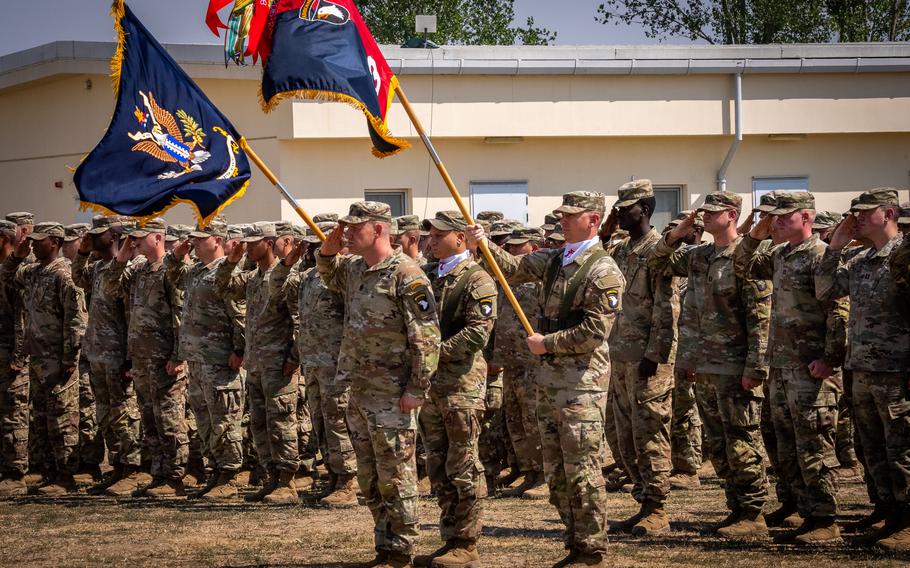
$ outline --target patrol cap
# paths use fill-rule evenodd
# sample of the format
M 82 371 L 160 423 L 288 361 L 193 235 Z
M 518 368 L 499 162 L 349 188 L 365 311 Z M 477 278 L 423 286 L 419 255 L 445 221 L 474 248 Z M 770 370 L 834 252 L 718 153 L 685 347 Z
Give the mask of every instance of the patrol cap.
M 530 241 L 539 242 L 544 239 L 544 233 L 543 229 L 532 227 L 521 227 L 513 230 L 509 239 L 504 243 L 507 245 L 521 245 Z
M 204 227 L 198 227 L 194 230 L 190 232 L 188 236 L 192 238 L 207 238 L 213 236 L 220 237 L 224 239 L 228 238 L 228 225 L 222 221 L 214 220 Z
M 255 222 L 244 233 L 245 235 L 242 241 L 247 243 L 256 242 L 265 238 L 273 238 L 278 237 L 275 224 L 271 222 Z
M 759 205 L 754 208 L 752 212 L 762 212 L 769 213 L 775 209 L 777 205 L 777 194 L 774 190 L 761 196 Z
M 17 226 L 15 223 L 7 220 L 0 220 L 0 233 L 10 237 L 14 237 L 16 232 Z
M 317 223 L 317 227 L 324 233 L 322 234 L 327 234 L 332 231 L 337 227 L 338 223 L 333 221 L 323 221 Z M 303 237 L 303 240 L 311 244 L 322 243 L 318 236 L 311 232 L 308 232 L 306 236 Z
M 875 209 L 883 206 L 900 208 L 898 193 L 897 189 L 889 187 L 871 189 L 862 193 L 851 206 L 851 211 L 855 212 Z
M 489 235 L 492 237 L 498 237 L 512 234 L 515 229 L 519 229 L 525 226 L 519 221 L 508 219 L 492 223 Z
M 480 220 L 492 222 L 503 220 L 505 218 L 503 213 L 499 211 L 491 211 L 481 211 L 475 216 L 475 220 Z
M 353 203 L 350 207 L 348 215 L 343 217 L 338 220 L 339 223 L 352 224 L 358 224 L 369 221 L 385 222 L 391 224 L 392 219 L 390 206 L 384 203 L 372 201 L 362 201 Z
M 814 195 L 808 192 L 778 192 L 776 196 L 776 208 L 769 212 L 774 215 L 784 215 L 800 210 L 815 209 L 815 202 Z
M 226 230 L 227 234 L 226 239 L 229 240 L 242 239 L 244 236 L 244 230 L 247 225 L 241 224 L 232 224 L 228 225 Z
M 27 212 L 14 212 L 6 215 L 5 219 L 16 224 L 17 226 L 22 225 L 30 225 L 34 224 L 34 214 Z
M 134 228 L 129 234 L 130 237 L 137 238 L 141 238 L 146 236 L 149 234 L 166 234 L 167 226 L 166 222 L 160 218 L 153 218 L 145 223 L 144 225 Z
M 900 212 L 898 222 L 900 224 L 910 224 L 910 202 L 905 202 L 900 205 Z
M 67 225 L 64 229 L 65 236 L 64 237 L 64 241 L 74 241 L 82 238 L 90 228 L 90 225 L 83 223 L 77 223 L 75 224 Z
M 561 225 L 557 225 L 551 234 L 546 237 L 546 239 L 555 241 L 564 242 L 565 240 L 562 227 Z
M 628 182 L 619 187 L 618 194 L 618 200 L 613 206 L 619 208 L 630 207 L 642 199 L 653 197 L 654 193 L 652 182 L 648 179 L 641 179 Z
M 339 218 L 339 215 L 335 213 L 321 213 L 312 217 L 313 222 L 317 224 L 324 222 L 337 222 Z
M 275 228 L 276 236 L 281 237 L 291 235 L 291 236 L 295 235 L 293 225 L 290 221 L 280 220 L 273 222 Z
M 467 223 L 462 214 L 458 211 L 449 210 L 451 211 L 440 211 L 436 213 L 435 218 L 425 220 L 422 225 L 423 230 L 430 230 L 431 227 L 441 231 L 464 231 L 467 227 Z
M 732 209 L 738 212 L 741 212 L 742 198 L 737 194 L 726 191 L 721 191 L 708 194 L 703 205 L 698 210 L 705 211 L 718 212 Z
M 396 236 L 411 231 L 417 231 L 421 230 L 421 223 L 419 217 L 415 215 L 403 215 L 405 216 L 400 216 L 393 219 L 392 230 L 391 234 Z
M 166 235 L 165 240 L 171 242 L 186 238 L 193 230 L 193 228 L 187 225 L 182 224 L 168 225 L 165 231 Z
M 544 224 L 539 227 L 545 231 L 553 231 L 558 224 L 560 217 L 554 214 L 546 214 L 544 220 Z
M 34 230 L 27 237 L 32 240 L 36 241 L 43 240 L 49 237 L 65 238 L 65 231 L 64 227 L 61 223 L 53 222 L 43 222 L 34 225 Z
M 842 214 L 828 211 L 818 211 L 816 215 L 812 228 L 818 230 L 822 230 L 834 227 L 842 220 Z
M 562 205 L 554 210 L 554 213 L 571 214 L 580 213 L 586 211 L 594 211 L 602 214 L 605 210 L 605 195 L 599 192 L 579 191 L 566 193 L 562 197 Z
M 122 238 L 120 239 L 130 236 L 130 233 L 136 229 L 137 223 L 133 220 L 125 220 L 120 223 L 114 226 L 114 228 L 118 234 Z
M 122 218 L 118 216 L 113 216 L 95 215 L 92 220 L 92 227 L 86 232 L 89 234 L 96 235 L 100 235 L 115 227 L 120 225 L 122 222 Z

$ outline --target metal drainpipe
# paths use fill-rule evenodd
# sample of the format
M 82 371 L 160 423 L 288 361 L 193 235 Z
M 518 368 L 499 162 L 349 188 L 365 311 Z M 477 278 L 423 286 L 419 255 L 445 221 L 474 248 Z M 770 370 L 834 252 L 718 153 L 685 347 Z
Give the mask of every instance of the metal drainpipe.
M 734 76 L 735 86 L 735 137 L 719 170 L 717 176 L 717 185 L 719 191 L 726 191 L 726 175 L 728 168 L 734 157 L 742 140 L 742 116 L 741 112 L 742 102 L 742 74 L 737 72 Z

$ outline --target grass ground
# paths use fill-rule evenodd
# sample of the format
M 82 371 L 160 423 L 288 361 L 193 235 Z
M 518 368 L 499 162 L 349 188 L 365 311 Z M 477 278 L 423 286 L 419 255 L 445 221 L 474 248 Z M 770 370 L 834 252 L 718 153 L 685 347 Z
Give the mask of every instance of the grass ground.
M 232 566 L 351 566 L 372 558 L 371 516 L 365 507 L 341 511 L 318 508 L 312 494 L 305 494 L 300 506 L 272 507 L 239 502 L 215 506 L 181 499 L 161 503 L 145 499 L 118 500 L 80 495 L 55 500 L 30 497 L 0 502 L 0 566 Z M 668 507 L 674 529 L 670 534 L 648 539 L 611 535 L 610 560 L 616 568 L 673 566 L 754 568 L 851 566 L 910 567 L 910 559 L 890 557 L 846 544 L 816 551 L 772 544 L 736 545 L 700 534 L 704 527 L 725 516 L 722 491 L 716 478 L 707 477 L 699 490 L 673 492 Z M 487 501 L 481 552 L 486 567 L 548 567 L 562 558 L 561 525 L 554 510 L 547 502 L 497 498 Z M 421 531 L 418 553 L 429 552 L 440 545 L 437 530 L 438 511 L 433 499 L 420 499 Z M 855 520 L 869 511 L 863 485 L 857 479 L 841 485 L 841 508 L 845 521 Z M 627 494 L 610 494 L 609 513 L 612 519 L 629 516 L 638 509 Z

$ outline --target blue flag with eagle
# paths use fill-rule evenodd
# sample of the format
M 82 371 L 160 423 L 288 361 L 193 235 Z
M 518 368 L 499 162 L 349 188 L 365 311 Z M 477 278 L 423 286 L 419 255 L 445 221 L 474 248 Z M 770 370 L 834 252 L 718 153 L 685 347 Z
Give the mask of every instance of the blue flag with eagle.
M 143 219 L 157 216 L 180 202 L 194 206 L 199 224 L 205 225 L 231 202 L 242 196 L 251 176 L 250 166 L 240 146 L 241 137 L 232 125 L 146 29 L 124 3 L 120 0 L 113 4 L 112 12 L 118 37 L 117 48 L 111 64 L 113 86 L 116 102 L 110 126 L 101 140 L 76 169 L 74 179 L 83 207 Z

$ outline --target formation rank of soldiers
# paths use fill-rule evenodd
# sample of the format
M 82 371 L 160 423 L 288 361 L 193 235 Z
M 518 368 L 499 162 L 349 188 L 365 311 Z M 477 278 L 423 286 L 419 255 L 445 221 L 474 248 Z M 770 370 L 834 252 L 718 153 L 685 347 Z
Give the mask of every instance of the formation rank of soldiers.
M 762 198 L 755 224 L 735 193 L 712 192 L 698 210 L 684 213 L 659 234 L 650 223 L 656 200 L 649 180 L 624 184 L 611 208 L 602 193 L 570 192 L 541 228 L 527 227 L 485 211 L 471 227 L 458 212 L 444 211 L 421 223 L 414 215 L 393 219 L 384 203 L 356 202 L 345 217 L 317 215 L 326 242 L 287 222 L 229 226 L 218 220 L 200 229 L 100 216 L 89 226 L 36 223 L 30 213 L 11 213 L 0 225 L 0 428 L 2 439 L 0 496 L 63 495 L 89 485 L 89 494 L 231 501 L 245 484 L 262 486 L 246 500 L 291 504 L 321 476 L 323 506 L 368 506 L 374 519 L 376 558 L 370 566 L 478 566 L 484 498 L 501 489 L 506 496 L 549 499 L 564 523 L 565 566 L 606 566 L 608 531 L 650 536 L 671 530 L 665 507 L 671 488 L 696 489 L 703 452 L 723 481 L 729 515 L 712 530 L 719 539 L 768 539 L 768 527 L 792 527 L 774 540 L 807 545 L 838 543 L 837 469 L 863 469 L 873 512 L 849 528 L 860 542 L 892 551 L 910 551 L 910 320 L 908 310 L 910 213 L 891 188 L 861 193 L 844 215 L 817 211 L 811 193 L 773 193 Z M 427 479 L 439 503 L 442 549 L 413 560 L 421 479 Z M 528 337 L 476 250 L 485 239 L 537 333 Z M 641 510 L 630 518 L 607 524 L 606 490 L 628 485 Z M 767 459 L 775 472 L 779 509 L 767 511 Z M 616 463 L 604 465 L 607 446 Z M 101 477 L 104 459 L 113 469 Z

